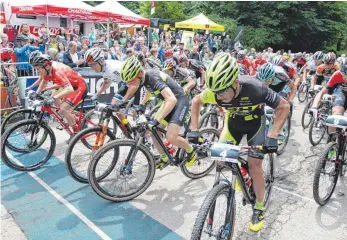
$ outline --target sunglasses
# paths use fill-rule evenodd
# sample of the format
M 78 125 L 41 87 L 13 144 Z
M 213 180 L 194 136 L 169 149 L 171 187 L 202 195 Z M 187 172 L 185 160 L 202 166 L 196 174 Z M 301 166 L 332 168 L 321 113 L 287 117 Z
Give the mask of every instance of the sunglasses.
M 220 96 L 224 94 L 229 88 L 228 88 L 215 92 L 215 94 Z

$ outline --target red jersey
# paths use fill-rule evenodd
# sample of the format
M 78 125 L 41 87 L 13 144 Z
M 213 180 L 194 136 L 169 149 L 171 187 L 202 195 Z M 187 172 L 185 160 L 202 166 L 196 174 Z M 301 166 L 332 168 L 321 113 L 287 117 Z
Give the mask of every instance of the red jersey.
M 246 67 L 249 71 L 252 76 L 254 74 L 254 67 L 251 60 L 247 58 L 246 58 L 242 60 L 237 60 L 237 64 L 238 63 L 245 65 Z M 250 67 L 251 68 L 252 67 L 253 69 L 253 71 L 251 71 Z
M 51 81 L 55 84 L 59 85 L 63 87 L 69 84 L 70 84 L 74 87 L 85 86 L 85 81 L 81 74 L 73 70 L 73 69 L 66 65 L 62 63 L 58 62 L 53 62 L 52 65 L 52 76 L 48 75 L 44 77 L 45 82 L 46 81 Z
M 295 62 L 300 65 L 304 65 L 306 62 L 307 61 L 303 58 L 295 58 L 294 57 L 293 62 Z
M 291 63 L 287 62 L 282 66 L 283 68 L 291 79 L 295 78 L 294 77 L 297 73 L 297 72 L 295 68 Z
M 341 86 L 343 91 L 347 92 L 347 83 L 344 79 L 343 75 L 340 71 L 336 71 L 331 77 L 326 86 L 327 90 L 328 88 L 330 92 L 339 86 Z
M 268 62 L 264 59 L 256 59 L 254 62 L 255 70 L 259 69 L 258 68 Z
M 0 55 L 1 62 L 2 61 L 7 61 L 11 59 L 11 57 L 13 50 L 13 45 L 9 44 L 1 44 Z

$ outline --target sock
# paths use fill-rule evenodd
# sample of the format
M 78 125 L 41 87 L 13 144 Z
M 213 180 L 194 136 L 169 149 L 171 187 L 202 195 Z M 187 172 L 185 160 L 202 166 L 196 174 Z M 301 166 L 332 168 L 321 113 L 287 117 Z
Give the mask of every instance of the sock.
M 264 202 L 262 201 L 260 202 L 256 201 L 256 203 L 254 207 L 254 209 L 258 209 L 259 210 L 264 211 Z
M 160 159 L 164 161 L 165 162 L 167 162 L 169 160 L 167 155 L 164 153 L 165 154 L 160 154 Z
M 190 145 L 186 150 L 187 153 L 191 153 L 193 150 L 194 149 L 192 145 Z

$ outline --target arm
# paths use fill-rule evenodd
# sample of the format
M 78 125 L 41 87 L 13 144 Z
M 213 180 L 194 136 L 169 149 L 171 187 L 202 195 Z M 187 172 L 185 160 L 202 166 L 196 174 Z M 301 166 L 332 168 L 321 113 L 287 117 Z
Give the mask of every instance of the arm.
M 29 46 L 29 50 L 32 51 L 40 50 L 40 47 L 33 46 Z
M 22 54 L 31 46 L 29 45 L 25 45 L 25 46 L 18 48 L 17 47 L 14 51 L 21 55 Z
M 49 90 L 56 89 L 62 87 L 59 85 L 55 84 L 51 86 L 45 88 L 44 90 Z
M 43 89 L 45 89 L 48 83 L 49 82 L 44 80 L 42 81 L 41 82 L 36 92 L 37 94 L 41 93 Z
M 327 88 L 323 88 L 316 96 L 311 107 L 312 108 L 318 108 L 321 99 L 324 94 L 328 93 L 329 90 Z
M 203 104 L 203 103 L 200 98 L 200 95 L 198 95 L 194 97 L 192 101 L 191 112 L 191 130 L 193 131 L 197 131 L 199 130 L 199 126 L 200 110 Z
M 288 85 L 289 86 L 291 90 L 288 97 L 288 102 L 293 102 L 294 100 L 295 95 L 297 90 L 297 88 L 294 83 L 294 82 L 291 81 Z
M 98 96 L 100 96 L 102 93 L 103 92 L 109 88 L 112 84 L 113 82 L 110 80 L 104 80 L 101 86 L 101 87 L 95 95 Z
M 185 93 L 186 92 L 189 92 L 195 87 L 196 83 L 191 77 L 189 77 L 185 80 L 188 82 L 184 88 Z
M 201 86 L 204 86 L 205 84 L 206 73 L 205 70 L 202 69 L 200 72 L 201 72 L 201 76 L 200 80 Z
M 146 104 L 149 99 L 151 98 L 152 94 L 147 90 L 144 97 L 143 98 L 140 103 L 140 105 L 142 105 Z
M 174 108 L 178 100 L 176 98 L 169 87 L 165 87 L 161 92 L 162 97 L 163 95 L 164 101 L 164 107 L 162 111 L 160 112 L 158 112 L 157 119 L 155 119 L 159 122 L 165 118 Z
M 127 101 L 135 94 L 139 87 L 134 85 L 133 86 L 131 85 L 127 87 L 129 88 L 128 89 L 124 97 L 123 98 L 124 103 L 126 101 Z
M 277 139 L 279 134 L 280 133 L 285 122 L 289 113 L 290 107 L 289 103 L 285 100 L 282 98 L 281 98 L 279 103 L 275 110 L 276 112 L 276 118 L 275 118 L 273 126 L 271 130 L 268 134 L 267 136 L 270 138 L 272 138 Z
M 32 85 L 28 87 L 28 89 L 32 89 L 36 86 L 40 84 L 43 79 L 41 76 L 32 84 Z

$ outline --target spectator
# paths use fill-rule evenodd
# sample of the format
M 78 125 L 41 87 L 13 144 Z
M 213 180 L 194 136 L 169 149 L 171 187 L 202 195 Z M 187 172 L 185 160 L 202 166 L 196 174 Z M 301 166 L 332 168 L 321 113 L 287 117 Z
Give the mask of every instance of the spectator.
M 146 58 L 149 57 L 150 54 L 147 47 L 145 46 L 144 45 L 141 49 L 142 52 L 144 57 Z
M 80 39 L 83 35 L 84 34 L 80 32 L 80 26 L 79 25 L 75 25 L 74 30 L 73 28 L 73 32 L 76 36 L 77 34 L 78 40 L 80 40 Z
M 52 33 L 51 35 L 50 33 L 50 39 L 48 43 L 46 45 L 46 51 L 48 51 L 48 49 L 53 48 L 57 50 L 58 52 L 58 44 L 57 37 L 56 35 Z
M 87 36 L 83 36 L 81 39 L 81 44 L 83 49 L 83 45 L 86 44 L 89 48 L 90 44 L 90 41 L 88 37 Z
M 100 34 L 100 38 L 98 42 L 100 47 L 103 48 L 104 48 L 108 49 L 109 47 L 108 43 L 106 41 L 106 36 L 104 34 Z
M 152 42 L 157 41 L 158 43 L 159 39 L 158 30 L 156 29 L 152 29 Z
M 195 45 L 199 45 L 200 43 L 200 38 L 199 34 L 195 34 L 193 41 L 194 41 Z
M 18 32 L 16 28 L 11 25 L 6 25 L 3 29 L 3 33 L 7 34 L 8 38 L 8 41 L 11 42 L 15 42 L 16 38 L 18 34 Z
M 202 43 L 207 43 L 207 36 L 205 32 L 202 36 L 201 34 L 200 41 Z
M 0 60 L 3 61 L 7 61 L 11 59 L 11 55 L 13 51 L 14 44 L 8 42 L 8 35 L 4 33 L 0 33 L 1 37 L 1 51 L 2 49 L 0 56 Z M 5 48 L 6 50 L 3 49 Z
M 151 48 L 150 53 L 150 54 L 149 58 L 152 60 L 159 66 L 161 65 L 161 62 L 158 58 L 158 49 L 156 48 Z
M 54 48 L 49 48 L 47 52 L 47 53 L 51 58 L 53 61 L 57 61 L 57 56 L 58 50 Z
M 161 46 L 159 47 L 158 52 L 159 58 L 162 64 L 163 64 L 165 60 L 165 56 L 164 56 L 166 48 L 166 44 L 163 40 L 161 43 Z
M 218 39 L 216 40 L 217 46 L 217 51 L 218 51 L 223 49 L 222 38 L 221 36 L 218 36 Z
M 190 59 L 200 60 L 198 50 L 198 46 L 196 45 L 194 45 L 192 49 L 192 51 L 188 56 L 189 60 Z
M 124 55 L 121 50 L 121 47 L 118 46 L 118 47 L 113 48 L 115 49 L 115 53 L 114 56 L 116 60 L 122 61 L 122 60 L 124 57 Z
M 194 43 L 192 37 L 190 36 L 187 41 L 185 47 L 186 45 L 186 47 L 189 51 L 190 53 L 192 51 Z
M 41 33 L 42 29 L 45 29 L 46 31 L 46 27 L 44 22 L 40 22 L 40 26 L 38 30 L 38 34 L 40 38 L 42 35 L 42 31 Z
M 223 42 L 223 50 L 229 49 L 233 49 L 233 45 L 232 40 L 231 40 L 229 35 L 227 35 Z
M 128 38 L 127 40 L 126 33 L 124 32 L 122 32 L 120 37 L 119 39 L 119 43 L 122 48 L 122 52 L 125 52 L 126 50 L 127 44 Z
M 204 57 L 206 52 L 207 54 L 208 52 L 208 48 L 205 44 L 205 46 L 203 46 L 201 51 L 200 52 L 200 57 L 199 55 L 200 60 L 201 62 Z
M 77 46 L 77 51 L 81 51 L 82 49 L 82 45 L 80 41 L 79 42 L 79 38 L 78 35 L 74 34 L 72 36 L 72 41 L 76 42 Z
M 68 50 L 64 53 L 63 58 L 63 63 L 71 67 L 71 68 L 78 67 L 83 67 L 84 63 L 84 60 L 81 53 L 77 52 L 77 43 L 74 41 L 70 41 L 68 45 Z
M 68 39 L 65 28 L 62 27 L 58 30 L 57 41 L 63 43 L 65 47 L 67 45 Z
M 92 44 L 92 48 L 100 48 L 99 45 L 99 43 L 97 42 L 93 42 Z
M 58 44 L 58 52 L 56 57 L 57 59 L 57 61 L 62 62 L 63 62 L 63 56 L 66 49 L 65 50 L 65 45 L 61 42 L 59 43 Z
M 210 51 L 212 51 L 215 44 L 215 39 L 214 41 L 213 36 L 214 35 L 210 34 L 207 40 Z
M 107 60 L 115 60 L 115 59 L 112 55 L 108 50 L 109 49 L 104 48 L 102 49 L 104 54 L 104 59 Z
M 91 28 L 91 31 L 88 36 L 90 43 L 90 47 L 96 40 L 96 33 L 95 28 L 93 25 Z
M 157 40 L 154 40 L 152 43 L 152 47 L 156 48 L 160 48 L 159 47 Z
M 136 42 L 134 43 L 134 47 L 136 51 L 139 51 L 143 48 L 145 39 L 141 36 L 141 37 L 138 38 L 138 42 Z
M 207 51 L 206 53 L 205 51 L 204 56 L 202 59 L 202 61 L 205 67 L 208 68 L 209 66 L 212 62 L 211 58 L 210 60 L 210 55 Z
M 123 58 L 123 62 L 124 61 L 129 57 L 133 56 L 135 53 L 132 48 L 128 48 L 126 52 L 126 54 Z
M 28 37 L 22 34 L 17 37 L 17 46 L 14 50 L 15 58 L 16 58 L 16 62 L 28 62 L 30 53 L 34 51 L 40 50 L 40 48 L 35 46 L 31 46 L 28 41 Z M 18 64 L 17 67 L 18 72 L 17 76 L 32 76 L 32 66 L 29 64 Z
M 24 23 L 23 23 L 21 27 L 22 32 L 17 35 L 24 35 L 25 37 L 29 37 L 33 35 L 30 33 L 30 30 L 28 24 Z
M 89 48 L 89 44 L 85 43 L 82 43 L 82 50 L 80 52 L 84 58 L 84 54 Z M 89 42 L 89 39 L 88 40 Z
M 182 29 L 180 32 L 179 30 L 175 37 L 176 41 L 178 38 L 181 42 L 182 38 Z
M 43 44 L 45 46 L 48 44 L 49 40 L 49 36 L 47 30 L 48 29 L 41 29 L 41 35 L 38 39 L 38 43 L 41 44 Z

